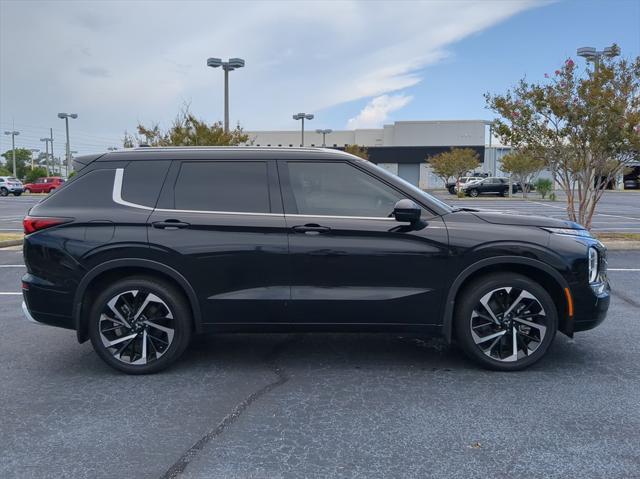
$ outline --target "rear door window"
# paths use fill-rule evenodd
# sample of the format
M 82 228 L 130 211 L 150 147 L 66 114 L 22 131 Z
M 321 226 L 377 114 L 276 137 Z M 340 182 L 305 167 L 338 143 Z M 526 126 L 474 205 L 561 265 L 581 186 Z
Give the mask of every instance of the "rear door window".
M 122 191 L 122 199 L 128 202 L 149 207 L 155 207 L 157 200 L 170 164 L 170 160 L 154 160 L 152 161 L 131 161 L 125 169 L 123 178 Z
M 267 163 L 263 161 L 211 161 L 183 162 L 177 177 L 174 190 L 174 201 L 175 209 L 184 210 L 220 212 L 268 213 L 271 212 Z

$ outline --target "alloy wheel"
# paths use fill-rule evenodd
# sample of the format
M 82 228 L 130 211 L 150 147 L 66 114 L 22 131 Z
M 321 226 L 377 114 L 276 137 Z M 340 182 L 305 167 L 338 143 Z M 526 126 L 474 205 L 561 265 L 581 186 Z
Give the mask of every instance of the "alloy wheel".
M 99 319 L 98 329 L 102 343 L 115 359 L 126 364 L 137 365 L 145 365 L 158 359 L 164 355 L 170 347 L 173 341 L 175 333 L 174 317 L 168 305 L 155 294 L 139 290 L 129 290 L 118 294 L 106 302 Z
M 547 316 L 540 300 L 527 290 L 514 287 L 502 287 L 493 290 L 483 296 L 472 311 L 470 324 L 472 339 L 484 354 L 494 360 L 505 362 L 513 362 L 531 355 L 540 347 L 547 332 Z

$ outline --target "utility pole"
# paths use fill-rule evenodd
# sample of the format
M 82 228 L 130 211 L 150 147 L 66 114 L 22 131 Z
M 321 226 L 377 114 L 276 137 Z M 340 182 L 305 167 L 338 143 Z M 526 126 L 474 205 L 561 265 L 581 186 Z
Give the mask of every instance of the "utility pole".
M 76 119 L 78 118 L 78 115 L 74 113 L 58 113 L 58 118 L 65 120 L 66 136 L 66 167 L 67 177 L 71 169 L 71 159 L 69 133 L 69 118 Z
M 45 164 L 47 172 L 47 176 L 50 176 L 49 157 L 49 142 L 52 142 L 52 138 L 45 137 L 40 139 L 40 141 L 45 142 Z
M 51 127 L 50 129 L 50 133 L 51 153 L 51 168 L 53 173 L 55 174 L 56 164 L 55 166 L 54 146 L 53 147 L 54 143 L 53 131 Z
M 7 135 L 11 135 L 12 139 L 12 148 L 13 170 L 13 176 L 17 178 L 16 156 L 15 155 L 15 136 L 19 135 L 20 133 L 19 131 L 13 130 L 11 131 L 5 131 L 4 134 Z

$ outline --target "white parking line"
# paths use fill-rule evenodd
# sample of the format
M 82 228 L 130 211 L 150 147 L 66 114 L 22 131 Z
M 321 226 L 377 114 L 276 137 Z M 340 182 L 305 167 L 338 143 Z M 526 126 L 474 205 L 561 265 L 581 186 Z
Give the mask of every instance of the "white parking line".
M 25 265 L 19 264 L 15 265 L 0 265 L 0 268 L 21 268 L 25 267 Z
M 22 295 L 22 293 L 20 292 L 0 292 L 0 295 Z
M 607 271 L 616 271 L 635 272 L 640 272 L 640 268 L 607 268 Z

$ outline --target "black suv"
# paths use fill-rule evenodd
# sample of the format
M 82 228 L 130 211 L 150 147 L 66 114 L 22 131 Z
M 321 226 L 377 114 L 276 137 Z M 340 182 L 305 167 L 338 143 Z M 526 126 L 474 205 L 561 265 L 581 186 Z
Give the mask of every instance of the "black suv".
M 497 194 L 501 196 L 505 196 L 508 195 L 509 189 L 509 179 L 501 177 L 488 177 L 486 178 L 480 178 L 466 182 L 465 184 L 461 186 L 466 195 L 476 197 L 482 194 Z M 512 193 L 516 193 L 520 189 L 518 184 L 512 184 Z
M 336 150 L 235 147 L 231 148 L 141 148 L 76 159 L 77 176 L 32 208 L 25 220 L 24 256 L 28 272 L 23 278 L 24 312 L 30 320 L 76 330 L 79 342 L 90 339 L 98 355 L 114 368 L 129 373 L 151 373 L 166 367 L 183 353 L 193 332 L 372 331 L 410 331 L 456 338 L 464 351 L 481 365 L 498 370 L 517 370 L 533 364 L 545 354 L 558 329 L 568 335 L 595 327 L 604 319 L 610 301 L 604 247 L 577 223 L 541 217 L 509 215 L 453 208 L 368 162 Z

